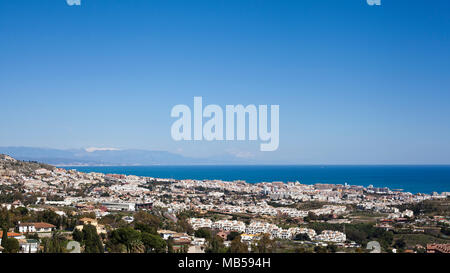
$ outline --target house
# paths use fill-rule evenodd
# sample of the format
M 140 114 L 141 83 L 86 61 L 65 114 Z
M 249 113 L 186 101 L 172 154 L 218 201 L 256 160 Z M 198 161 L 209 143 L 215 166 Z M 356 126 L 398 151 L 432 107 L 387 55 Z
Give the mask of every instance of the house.
M 106 207 L 108 210 L 109 211 L 135 211 L 136 209 L 135 203 L 130 203 L 112 202 L 108 202 L 106 203 L 102 203 L 102 206 Z
M 242 234 L 240 235 L 241 237 L 241 242 L 248 243 L 259 239 L 260 238 L 260 234 Z
M 191 238 L 185 233 L 176 233 L 171 236 L 173 240 L 173 248 L 176 252 L 177 251 L 181 249 L 185 246 L 189 247 L 191 243 Z
M 38 252 L 40 243 L 39 240 L 33 239 L 20 239 L 19 242 L 20 249 L 19 252 L 22 253 L 36 253 Z
M 18 240 L 23 239 L 25 239 L 25 236 L 22 234 L 14 232 L 8 232 L 7 234 L 8 238 L 14 238 Z M 3 236 L 3 231 L 0 230 L 0 244 L 1 244 Z
M 24 233 L 36 232 L 38 233 L 51 232 L 57 227 L 53 225 L 48 223 L 43 222 L 31 223 L 21 223 L 19 222 L 18 226 L 19 232 Z
M 153 206 L 153 203 L 142 203 L 134 205 L 136 206 L 136 210 L 151 210 Z
M 98 234 L 104 233 L 105 235 L 107 232 L 104 225 L 100 224 L 97 223 L 99 222 L 95 219 L 91 218 L 86 218 L 86 217 L 80 219 L 81 225 L 77 225 L 75 228 L 81 231 L 83 230 L 84 225 L 91 225 L 95 227 Z
M 188 247 L 188 249 L 187 253 L 205 253 L 205 251 L 203 247 L 195 245 L 192 245 Z
M 207 239 L 203 238 L 194 237 L 191 243 L 192 245 L 197 246 L 204 246 L 206 242 L 206 240 Z
M 83 225 L 87 225 L 89 224 L 95 226 L 99 225 L 98 224 L 98 221 L 96 219 L 90 218 L 84 217 L 86 218 L 82 218 L 79 220 Z
M 37 175 L 50 175 L 51 173 L 52 172 L 48 170 L 43 168 L 41 168 L 36 170 L 33 172 Z
M 169 239 L 171 237 L 175 234 L 177 233 L 175 231 L 165 230 L 158 230 L 157 233 L 165 240 Z

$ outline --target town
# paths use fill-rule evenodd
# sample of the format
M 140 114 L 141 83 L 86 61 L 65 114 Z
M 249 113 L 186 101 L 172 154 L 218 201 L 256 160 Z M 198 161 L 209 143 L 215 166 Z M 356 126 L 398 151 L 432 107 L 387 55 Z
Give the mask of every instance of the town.
M 298 181 L 247 183 L 243 181 L 196 180 L 187 179 L 181 180 L 116 174 L 86 173 L 59 168 L 41 163 L 20 161 L 6 155 L 0 155 L 0 251 L 4 253 L 213 253 L 381 253 L 450 253 L 450 192 L 426 194 L 420 193 L 414 194 L 392 189 L 349 185 L 322 184 L 306 185 Z

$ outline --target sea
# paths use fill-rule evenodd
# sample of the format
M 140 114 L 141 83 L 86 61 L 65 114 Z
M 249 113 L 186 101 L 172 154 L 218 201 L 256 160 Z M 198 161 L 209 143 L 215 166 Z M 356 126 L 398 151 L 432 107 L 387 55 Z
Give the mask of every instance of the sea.
M 211 180 L 216 179 L 226 181 L 242 180 L 249 183 L 270 182 L 278 181 L 285 182 L 299 182 L 303 184 L 314 184 L 318 183 L 333 184 L 343 184 L 380 187 L 387 187 L 391 189 L 414 193 L 450 192 L 450 165 L 394 165 L 365 166 L 359 165 L 355 166 L 343 165 L 282 165 L 241 165 L 237 166 L 223 165 L 207 165 L 177 166 L 155 165 L 153 166 L 66 166 L 65 169 L 75 169 L 81 172 L 93 172 L 142 176 L 161 178 Z

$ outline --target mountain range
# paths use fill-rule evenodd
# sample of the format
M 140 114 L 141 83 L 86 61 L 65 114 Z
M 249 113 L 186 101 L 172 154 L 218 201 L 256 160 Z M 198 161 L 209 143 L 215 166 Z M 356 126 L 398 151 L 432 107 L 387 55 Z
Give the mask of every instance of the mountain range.
M 24 147 L 0 147 L 0 154 L 5 154 L 13 157 L 19 160 L 28 161 L 35 161 L 58 166 L 94 166 L 105 165 L 126 166 L 139 165 L 190 165 L 194 164 L 198 165 L 203 164 L 255 164 L 251 160 L 238 158 L 232 155 L 228 155 L 219 157 L 201 158 L 192 158 L 164 151 L 154 151 L 134 149 L 95 148 L 79 149 L 66 149 L 68 150 L 46 148 Z

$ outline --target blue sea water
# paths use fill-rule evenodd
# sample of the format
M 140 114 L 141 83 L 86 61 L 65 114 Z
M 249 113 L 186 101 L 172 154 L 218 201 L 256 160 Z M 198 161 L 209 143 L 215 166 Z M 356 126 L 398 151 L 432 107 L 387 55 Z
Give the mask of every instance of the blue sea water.
M 425 193 L 450 191 L 450 166 L 409 166 L 343 166 L 339 165 L 315 166 L 295 166 L 291 165 L 283 166 L 274 165 L 270 166 L 249 166 L 245 165 L 237 166 L 159 166 L 114 166 L 64 167 L 68 169 L 75 169 L 82 172 L 97 172 L 165 178 L 184 179 L 218 179 L 227 181 L 242 180 L 251 183 L 279 181 L 298 181 L 304 184 L 322 183 L 360 185 L 365 186 L 372 185 L 376 187 L 388 187 L 392 189 L 400 189 L 414 193 Z

